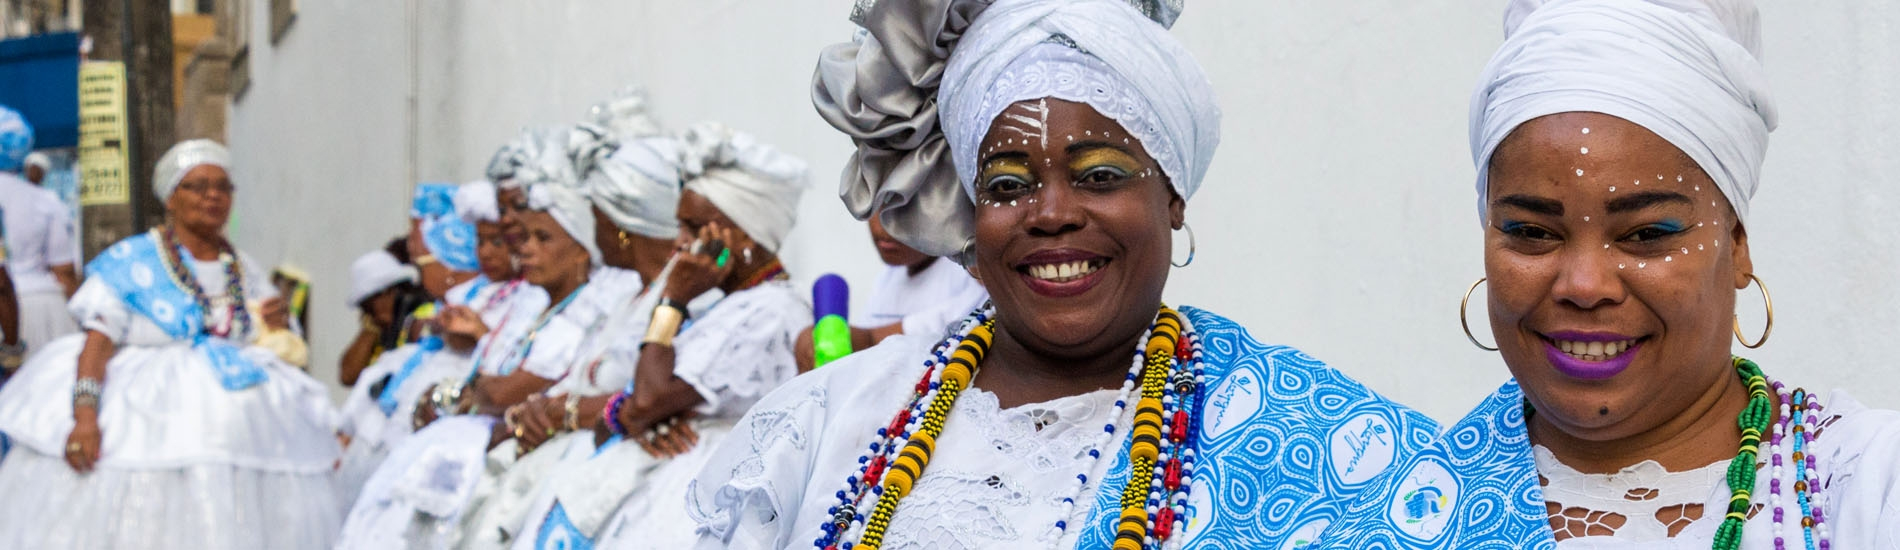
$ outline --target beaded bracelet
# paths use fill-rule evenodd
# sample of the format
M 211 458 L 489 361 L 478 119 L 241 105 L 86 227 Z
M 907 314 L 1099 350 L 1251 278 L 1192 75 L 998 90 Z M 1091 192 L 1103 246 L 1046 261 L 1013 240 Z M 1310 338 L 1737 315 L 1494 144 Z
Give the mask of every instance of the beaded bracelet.
M 617 419 L 620 410 L 628 395 L 625 391 L 613 394 L 604 408 L 602 414 L 602 421 L 609 429 L 611 433 L 624 436 L 626 433 L 624 426 L 619 423 Z

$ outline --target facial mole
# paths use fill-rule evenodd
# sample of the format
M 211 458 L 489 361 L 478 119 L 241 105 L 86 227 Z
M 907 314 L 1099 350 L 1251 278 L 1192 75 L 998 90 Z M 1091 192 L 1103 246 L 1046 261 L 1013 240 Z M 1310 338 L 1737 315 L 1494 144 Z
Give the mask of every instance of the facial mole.
M 1609 413 L 1609 409 L 1606 407 L 1600 407 L 1598 412 L 1600 416 L 1607 416 Z

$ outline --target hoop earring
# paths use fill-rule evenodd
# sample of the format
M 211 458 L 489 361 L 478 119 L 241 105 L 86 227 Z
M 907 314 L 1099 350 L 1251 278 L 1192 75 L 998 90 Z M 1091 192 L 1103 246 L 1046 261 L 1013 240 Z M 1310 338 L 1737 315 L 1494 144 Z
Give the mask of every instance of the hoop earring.
M 1466 311 L 1467 311 L 1469 299 L 1477 287 L 1487 282 L 1487 278 L 1482 277 L 1467 288 L 1460 306 L 1460 322 L 1465 334 L 1470 342 L 1479 348 L 1488 351 L 1498 351 L 1499 347 L 1494 347 L 1486 346 L 1479 341 L 1472 332 L 1469 327 Z
M 1194 261 L 1196 253 L 1196 242 L 1194 233 L 1189 224 L 1183 221 L 1183 228 L 1188 234 L 1190 241 L 1190 248 L 1189 255 L 1185 261 L 1181 263 L 1170 262 L 1174 267 L 1181 268 L 1188 267 Z
M 1738 341 L 1744 346 L 1750 349 L 1757 349 L 1764 345 L 1772 331 L 1774 320 L 1774 312 L 1772 304 L 1772 300 L 1766 287 L 1758 277 L 1751 273 L 1744 275 L 1753 282 L 1760 292 L 1764 300 L 1767 318 L 1766 325 L 1760 338 L 1752 344 L 1744 338 L 1738 315 L 1733 317 L 1733 332 Z

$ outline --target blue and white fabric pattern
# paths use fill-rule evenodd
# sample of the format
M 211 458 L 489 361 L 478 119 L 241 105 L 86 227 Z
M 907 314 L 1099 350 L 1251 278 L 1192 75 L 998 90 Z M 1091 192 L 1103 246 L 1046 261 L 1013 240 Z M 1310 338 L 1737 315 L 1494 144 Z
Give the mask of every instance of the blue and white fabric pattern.
M 1301 548 L 1348 512 L 1342 507 L 1360 492 L 1375 487 L 1374 480 L 1393 465 L 1410 463 L 1414 451 L 1429 445 L 1440 426 L 1429 417 L 1381 396 L 1295 348 L 1260 343 L 1233 321 L 1190 306 L 1180 310 L 1202 339 L 1205 379 L 1195 451 L 1201 457 L 1190 498 L 1186 548 Z M 1110 548 L 1115 540 L 1121 495 L 1130 471 L 1127 444 L 1122 444 L 1114 465 L 1098 489 L 1095 510 L 1076 548 Z
M 1527 429 L 1522 392 L 1514 381 L 1505 384 L 1429 446 L 1398 462 L 1346 507 L 1344 519 L 1327 531 L 1317 548 L 1364 549 L 1423 549 L 1432 548 L 1549 550 L 1555 548 Z
M 11 172 L 20 170 L 25 158 L 31 151 L 34 143 L 32 127 L 19 112 L 0 104 L 0 172 Z
M 264 370 L 240 353 L 240 348 L 228 340 L 211 336 L 204 328 L 204 312 L 195 299 L 192 290 L 184 288 L 172 276 L 161 253 L 159 240 L 155 234 L 148 233 L 120 241 L 89 263 L 86 270 L 109 285 L 131 309 L 147 317 L 174 339 L 193 342 L 193 347 L 206 355 L 225 389 L 234 391 L 248 388 L 264 381 L 267 376 Z

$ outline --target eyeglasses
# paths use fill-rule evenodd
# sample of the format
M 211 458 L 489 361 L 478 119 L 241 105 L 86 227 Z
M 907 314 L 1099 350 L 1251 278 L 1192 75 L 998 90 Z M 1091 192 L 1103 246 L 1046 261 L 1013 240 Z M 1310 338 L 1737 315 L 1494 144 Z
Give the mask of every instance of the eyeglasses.
M 234 186 L 228 181 L 218 182 L 212 182 L 195 181 L 181 183 L 177 188 L 201 196 L 209 194 L 213 190 L 218 191 L 227 196 L 233 195 L 235 190 Z

